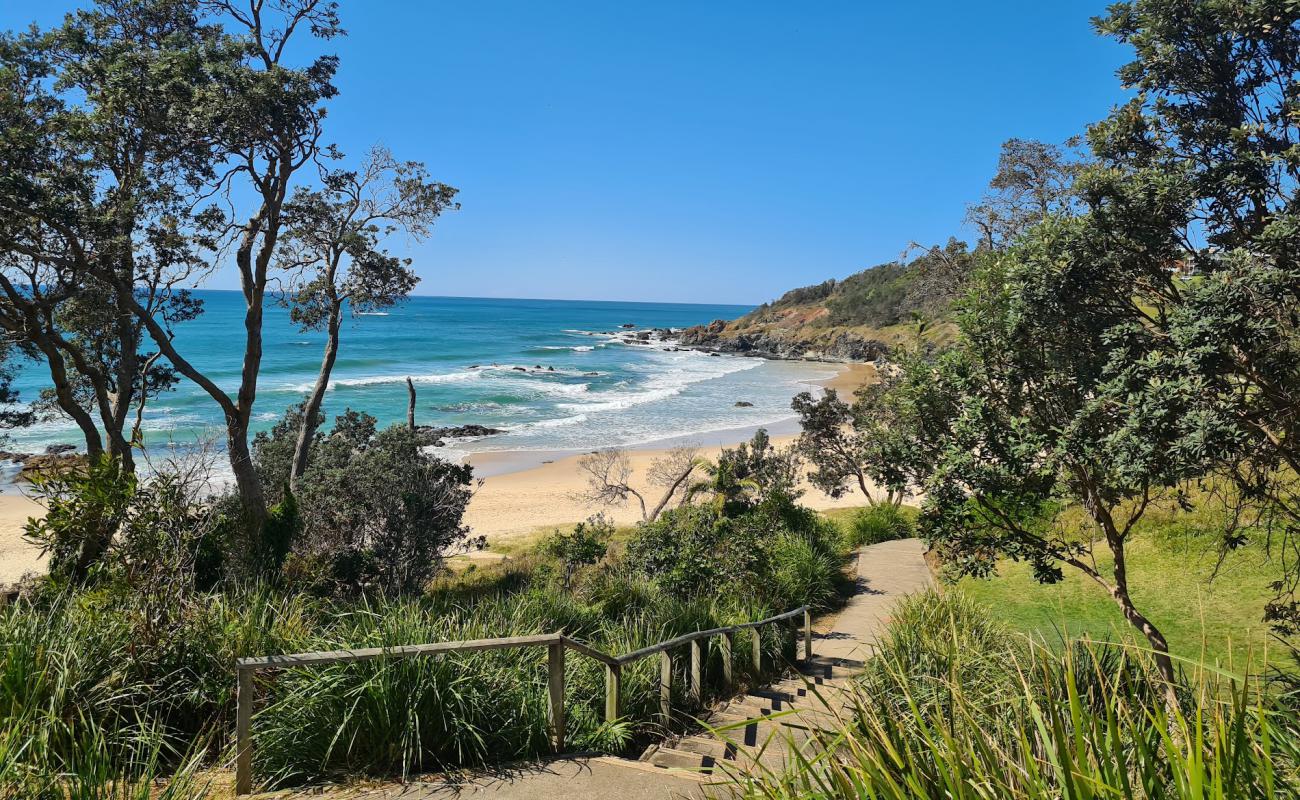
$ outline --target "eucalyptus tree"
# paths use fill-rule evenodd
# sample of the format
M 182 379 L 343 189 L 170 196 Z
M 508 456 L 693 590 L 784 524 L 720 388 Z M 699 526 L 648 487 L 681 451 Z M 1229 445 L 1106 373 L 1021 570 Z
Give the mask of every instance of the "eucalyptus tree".
M 1273 542 L 1286 557 L 1286 575 L 1268 615 L 1292 633 L 1300 626 L 1295 590 L 1300 577 L 1297 535 L 1300 524 L 1300 274 L 1300 8 L 1280 0 L 1187 3 L 1170 0 L 1141 0 L 1114 4 L 1095 24 L 1100 32 L 1132 47 L 1136 55 L 1118 74 L 1136 96 L 1088 133 L 1099 164 L 1080 181 L 1095 228 L 1128 248 L 1141 269 L 1126 277 L 1142 299 L 1121 333 L 1150 330 L 1152 347 L 1116 364 L 1115 380 L 1126 388 L 1126 407 L 1164 407 L 1170 416 L 1201 421 L 1184 446 L 1221 454 L 1216 473 L 1233 479 L 1240 497 L 1259 506 Z M 1147 241 L 1176 240 L 1181 253 L 1149 249 Z M 1228 446 L 1206 432 L 1220 429 L 1232 433 Z M 1172 278 L 1168 273 L 1174 264 L 1196 275 Z M 1225 547 L 1242 540 L 1229 530 Z
M 901 504 L 904 492 L 890 488 L 903 483 L 892 479 L 891 464 L 881 451 L 881 426 L 875 415 L 866 412 L 867 407 L 881 392 L 880 384 L 860 388 L 853 403 L 843 401 L 835 389 L 827 389 L 819 398 L 808 392 L 801 393 L 792 400 L 792 408 L 799 415 L 801 432 L 793 447 L 813 468 L 807 476 L 811 484 L 830 497 L 839 498 L 858 489 L 869 506 L 884 502 L 893 505 Z
M 1077 570 L 1106 589 L 1129 622 L 1147 639 L 1166 684 L 1173 687 L 1174 669 L 1162 631 L 1133 601 L 1126 549 L 1145 513 L 1159 502 L 1187 503 L 1185 488 L 1191 480 L 1231 477 L 1239 499 L 1256 504 L 1262 520 L 1274 519 L 1293 543 L 1300 513 L 1296 498 L 1300 428 L 1300 267 L 1296 262 L 1300 217 L 1300 108 L 1300 9 L 1282 2 L 1137 0 L 1116 4 L 1096 23 L 1100 31 L 1133 46 L 1137 57 L 1118 74 L 1136 96 L 1089 130 L 1090 161 L 1073 174 L 1071 203 L 981 255 L 983 264 L 962 308 L 959 344 L 944 354 L 902 356 L 875 404 L 858 409 L 878 435 L 866 459 L 893 487 L 924 490 L 923 529 L 957 571 L 987 575 L 1000 556 L 1028 560 L 1041 581 L 1059 581 L 1066 567 Z M 1296 624 L 1296 604 L 1286 582 L 1269 612 L 1283 626 Z M 1223 547 L 1241 543 L 1241 531 L 1225 530 Z
M 199 230 L 218 243 L 219 251 L 233 258 L 244 303 L 242 363 L 238 385 L 233 395 L 183 354 L 164 325 L 139 302 L 133 308 L 157 347 L 177 371 L 203 389 L 222 411 L 226 428 L 226 445 L 240 503 L 244 529 L 251 540 L 246 557 L 256 558 L 267 513 L 266 495 L 250 454 L 249 433 L 263 351 L 263 320 L 273 260 L 286 223 L 285 208 L 299 172 L 321 156 L 325 103 L 338 92 L 332 81 L 339 62 L 335 56 L 319 55 L 295 65 L 295 44 L 303 33 L 324 41 L 343 34 L 335 3 L 324 0 L 201 0 L 197 4 L 208 16 L 224 24 L 240 47 L 240 60 L 222 65 L 220 87 L 201 94 L 193 107 L 193 124 L 207 136 L 213 156 L 213 177 L 197 189 L 198 197 L 213 199 L 198 212 Z
M 381 247 L 381 239 L 399 232 L 418 239 L 426 237 L 439 214 L 455 206 L 456 189 L 430 179 L 424 166 L 416 162 L 398 162 L 386 148 L 378 147 L 371 150 L 357 171 L 331 170 L 322 173 L 322 189 L 298 189 L 285 208 L 285 242 L 277 261 L 289 272 L 292 289 L 288 296 L 292 320 L 306 330 L 324 330 L 326 338 L 321 368 L 305 403 L 288 481 L 292 489 L 305 471 L 319 422 L 319 414 L 337 356 L 345 307 L 352 315 L 389 308 L 405 299 L 418 281 L 409 260 L 392 256 Z
M 1162 629 L 1135 603 L 1128 566 L 1129 545 L 1146 513 L 1156 504 L 1177 499 L 1185 482 L 1204 473 L 1213 459 L 1185 445 L 1197 423 L 1167 415 L 1162 405 L 1125 405 L 1126 395 L 1112 373 L 1113 364 L 1145 346 L 1141 330 L 1115 335 L 1134 299 L 1121 282 L 1095 283 L 1092 276 L 1123 272 L 1102 237 L 1081 218 L 1042 222 L 1003 254 L 987 259 L 963 305 L 959 343 L 945 352 L 900 354 L 878 395 L 854 408 L 858 431 L 870 431 L 873 445 L 865 456 L 872 473 L 894 491 L 917 490 L 924 495 L 919 527 L 953 573 L 986 576 L 995 570 L 999 557 L 1027 561 L 1040 582 L 1058 582 L 1070 568 L 1096 583 L 1110 596 L 1126 621 L 1147 641 L 1171 703 L 1177 674 Z

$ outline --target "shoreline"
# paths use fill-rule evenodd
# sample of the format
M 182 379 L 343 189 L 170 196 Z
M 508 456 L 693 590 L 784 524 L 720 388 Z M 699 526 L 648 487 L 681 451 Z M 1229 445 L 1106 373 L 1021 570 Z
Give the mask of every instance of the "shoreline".
M 491 451 L 468 456 L 482 484 L 468 506 L 464 520 L 474 535 L 486 536 L 489 546 L 523 539 L 547 528 L 573 524 L 602 510 L 617 524 L 632 524 L 640 518 L 631 505 L 602 509 L 572 497 L 586 486 L 578 461 L 588 450 L 563 451 Z M 15 583 L 26 573 L 43 571 L 45 560 L 38 547 L 21 538 L 27 518 L 43 516 L 44 507 L 27 495 L 24 483 L 6 486 L 0 496 L 0 586 Z M 698 445 L 702 456 L 714 458 L 722 448 L 747 441 L 758 427 L 767 428 L 775 445 L 786 446 L 797 436 L 797 425 L 793 417 L 769 425 L 741 427 L 655 440 L 627 448 L 634 474 L 633 485 L 653 496 L 654 489 L 645 485 L 644 476 L 650 463 L 671 448 L 684 444 Z M 832 388 L 847 398 L 858 387 L 874 378 L 874 366 L 866 363 L 846 363 L 833 378 L 820 382 L 824 388 Z M 863 499 L 854 494 L 835 500 L 806 485 L 802 503 L 817 510 L 863 505 Z
M 549 528 L 570 525 L 602 511 L 617 525 L 632 525 L 641 518 L 635 501 L 612 507 L 598 507 L 574 497 L 587 486 L 578 462 L 586 452 L 503 451 L 470 456 L 482 483 L 468 506 L 464 520 L 474 535 L 486 536 L 489 550 L 496 544 L 507 544 L 528 538 Z M 647 446 L 626 447 L 633 473 L 631 484 L 646 495 L 649 504 L 660 496 L 644 477 L 650 465 L 681 438 L 697 440 L 701 437 L 677 437 Z M 787 446 L 797 437 L 797 426 L 779 432 L 774 425 L 735 429 L 718 433 L 731 434 L 726 441 L 700 442 L 700 455 L 715 459 L 721 449 L 747 440 L 758 427 L 768 427 L 774 445 Z M 821 384 L 848 399 L 856 389 L 874 379 L 875 368 L 869 363 L 844 364 L 838 374 Z M 836 500 L 805 483 L 801 503 L 817 511 L 865 505 L 865 500 L 854 492 Z M 540 464 L 519 454 L 537 456 L 539 452 L 544 460 Z
M 723 447 L 730 447 L 749 440 L 759 428 L 766 429 L 774 441 L 792 440 L 799 432 L 796 416 L 791 415 L 771 423 L 710 430 L 695 434 L 683 434 L 631 444 L 623 448 L 629 452 L 662 452 L 677 446 L 690 445 L 712 452 Z M 474 467 L 476 478 L 486 479 L 531 470 L 570 458 L 579 457 L 591 451 L 587 449 L 558 449 L 554 450 L 505 450 L 472 452 L 464 459 Z M 824 389 L 834 389 L 845 401 L 851 401 L 853 392 L 875 378 L 875 368 L 871 363 L 853 362 L 835 365 L 840 368 L 836 375 L 816 383 Z

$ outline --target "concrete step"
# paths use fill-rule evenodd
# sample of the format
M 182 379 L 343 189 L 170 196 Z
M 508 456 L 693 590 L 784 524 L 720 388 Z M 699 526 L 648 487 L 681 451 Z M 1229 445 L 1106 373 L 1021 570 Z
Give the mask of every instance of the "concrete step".
M 751 690 L 750 695 L 779 705 L 783 708 L 816 706 L 835 708 L 848 706 L 853 702 L 853 694 L 848 684 L 820 683 L 799 677 L 776 683 L 769 687 Z
M 752 772 L 759 768 L 778 771 L 797 760 L 796 751 L 805 747 L 806 739 L 803 744 L 786 737 L 774 738 L 755 747 L 748 747 L 725 741 L 706 735 L 695 735 L 680 740 L 674 744 L 672 749 L 679 752 L 697 754 L 701 759 L 701 763 L 709 763 L 711 771 L 729 770 L 743 772 Z
M 855 718 L 854 709 L 844 706 L 829 706 L 815 701 L 799 706 L 789 706 L 781 710 L 757 709 L 746 704 L 728 704 L 717 713 L 730 715 L 747 716 L 753 718 L 769 719 L 788 725 L 837 730 Z
M 861 662 L 856 662 L 845 659 L 831 659 L 815 658 L 809 662 L 800 662 L 797 666 L 798 672 L 810 680 L 822 683 L 831 683 L 850 679 L 861 671 Z

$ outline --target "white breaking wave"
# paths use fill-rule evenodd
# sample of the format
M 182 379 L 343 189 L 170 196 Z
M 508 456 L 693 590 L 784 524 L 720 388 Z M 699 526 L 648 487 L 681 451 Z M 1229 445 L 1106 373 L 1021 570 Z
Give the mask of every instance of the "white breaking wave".
M 651 377 L 641 386 L 631 391 L 611 391 L 588 393 L 581 403 L 559 403 L 558 407 L 575 411 L 592 412 L 624 410 L 639 405 L 661 401 L 682 393 L 690 386 L 760 366 L 763 362 L 757 359 L 716 359 L 700 354 L 689 353 L 684 356 L 669 358 L 670 362 L 684 364 L 676 369 L 650 373 Z M 704 363 L 698 358 L 690 358 L 697 354 L 710 363 Z
M 588 421 L 587 415 L 582 414 L 572 416 L 531 422 L 505 426 L 503 429 L 514 432 L 535 429 L 545 429 L 568 426 L 583 423 Z
M 464 370 L 456 372 L 419 375 L 394 375 L 366 376 L 354 378 L 343 378 L 332 380 L 327 390 L 332 391 L 340 387 L 355 387 L 399 383 L 405 383 L 408 378 L 417 384 L 457 383 L 475 380 L 480 377 L 478 372 L 470 370 Z M 315 384 L 315 380 L 310 382 L 285 385 L 279 388 L 286 391 L 301 392 L 311 391 Z

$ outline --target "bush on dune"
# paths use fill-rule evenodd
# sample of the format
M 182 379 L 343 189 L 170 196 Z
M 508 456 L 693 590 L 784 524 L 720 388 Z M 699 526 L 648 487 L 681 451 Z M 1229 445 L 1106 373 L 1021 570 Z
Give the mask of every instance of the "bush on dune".
M 777 492 L 758 502 L 740 506 L 736 501 L 680 507 L 667 512 L 654 522 L 642 525 L 627 545 L 626 559 L 630 568 L 672 593 L 684 596 L 733 596 L 757 601 L 761 599 L 780 609 L 806 604 L 823 609 L 833 604 L 843 560 L 843 546 L 838 528 Z

